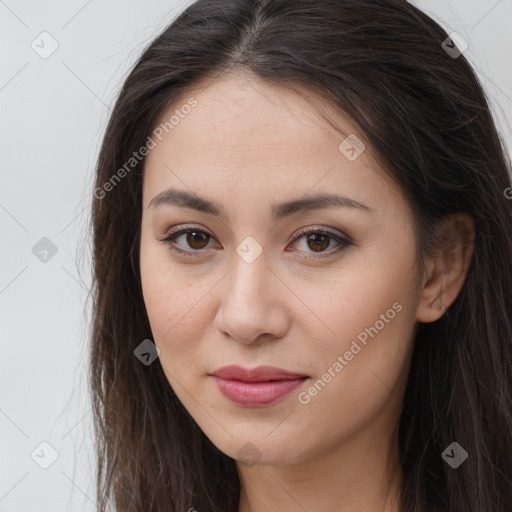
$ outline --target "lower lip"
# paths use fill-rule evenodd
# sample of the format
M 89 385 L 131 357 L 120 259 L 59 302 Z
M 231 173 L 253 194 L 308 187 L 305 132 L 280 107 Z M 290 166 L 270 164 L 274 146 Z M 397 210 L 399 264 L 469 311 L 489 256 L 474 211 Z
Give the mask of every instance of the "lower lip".
M 294 390 L 304 382 L 308 378 L 302 378 L 286 380 L 261 382 L 245 382 L 237 380 L 225 379 L 214 376 L 215 383 L 222 394 L 227 398 L 236 404 L 250 407 L 265 406 L 276 402 L 283 398 Z

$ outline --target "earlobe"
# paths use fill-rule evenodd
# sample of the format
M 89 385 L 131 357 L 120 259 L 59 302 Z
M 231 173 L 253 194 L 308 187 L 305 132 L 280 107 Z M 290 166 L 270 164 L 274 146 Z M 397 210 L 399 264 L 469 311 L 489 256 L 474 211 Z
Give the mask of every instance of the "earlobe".
M 428 270 L 417 311 L 417 321 L 426 323 L 438 320 L 455 300 L 459 293 L 465 281 L 473 253 L 474 247 L 475 232 L 473 219 L 464 213 L 456 213 L 445 218 L 439 225 L 439 242 L 438 249 L 427 265 Z

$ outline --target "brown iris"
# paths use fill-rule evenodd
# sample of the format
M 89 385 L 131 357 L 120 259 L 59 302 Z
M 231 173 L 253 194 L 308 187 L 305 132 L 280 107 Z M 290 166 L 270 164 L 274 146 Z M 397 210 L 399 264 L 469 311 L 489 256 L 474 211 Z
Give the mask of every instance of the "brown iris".
M 187 233 L 186 234 L 187 243 L 193 248 L 196 249 L 202 249 L 208 244 L 210 235 L 206 233 L 200 232 L 196 232 L 192 231 Z
M 319 250 L 323 250 L 329 246 L 329 241 L 330 237 L 325 234 L 319 234 L 315 233 L 309 235 L 307 239 L 308 245 L 311 249 L 315 251 Z

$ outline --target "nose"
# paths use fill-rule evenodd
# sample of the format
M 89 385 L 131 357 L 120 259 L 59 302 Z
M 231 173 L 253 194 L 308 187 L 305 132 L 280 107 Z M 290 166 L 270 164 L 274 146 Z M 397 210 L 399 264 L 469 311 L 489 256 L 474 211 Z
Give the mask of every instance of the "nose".
M 287 288 L 268 265 L 263 253 L 254 261 L 249 263 L 235 254 L 233 267 L 224 280 L 220 289 L 221 300 L 214 322 L 214 327 L 225 335 L 229 336 L 242 343 L 250 344 L 259 339 L 276 338 L 284 336 L 290 325 L 290 315 L 287 311 L 286 302 L 286 296 Z

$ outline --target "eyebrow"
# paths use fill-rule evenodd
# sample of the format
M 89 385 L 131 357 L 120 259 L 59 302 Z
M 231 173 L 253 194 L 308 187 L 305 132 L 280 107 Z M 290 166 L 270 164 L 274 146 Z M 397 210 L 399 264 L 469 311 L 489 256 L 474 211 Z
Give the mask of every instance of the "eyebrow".
M 305 212 L 333 207 L 343 207 L 359 209 L 368 213 L 374 213 L 374 209 L 355 200 L 345 196 L 328 193 L 320 193 L 315 195 L 304 197 L 286 202 L 272 205 L 272 216 L 275 221 L 279 221 L 285 217 L 301 212 Z M 156 195 L 149 203 L 148 208 L 155 208 L 162 205 L 169 205 L 188 208 L 209 214 L 222 217 L 226 217 L 223 206 L 217 203 L 190 192 L 171 188 L 170 188 Z

